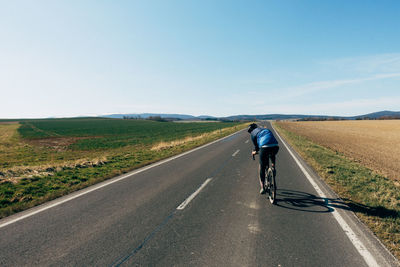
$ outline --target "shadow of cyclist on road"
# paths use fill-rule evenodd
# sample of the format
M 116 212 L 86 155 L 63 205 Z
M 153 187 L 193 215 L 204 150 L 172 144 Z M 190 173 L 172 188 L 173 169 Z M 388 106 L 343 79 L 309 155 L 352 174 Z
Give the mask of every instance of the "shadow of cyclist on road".
M 276 205 L 280 207 L 295 210 L 306 212 L 312 212 L 321 213 L 332 212 L 336 209 L 350 210 L 354 212 L 358 212 L 363 213 L 370 216 L 374 216 L 382 218 L 386 218 L 390 217 L 395 218 L 399 218 L 400 216 L 399 212 L 395 210 L 388 209 L 381 206 L 373 207 L 367 206 L 353 201 L 348 199 L 332 198 L 322 198 L 312 194 L 304 192 L 292 190 L 284 189 L 278 189 L 277 194 Z

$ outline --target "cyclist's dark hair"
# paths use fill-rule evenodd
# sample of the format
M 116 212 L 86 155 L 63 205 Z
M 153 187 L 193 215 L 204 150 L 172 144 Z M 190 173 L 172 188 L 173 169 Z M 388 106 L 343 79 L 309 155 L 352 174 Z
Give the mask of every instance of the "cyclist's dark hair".
M 258 125 L 254 123 L 253 123 L 249 125 L 248 132 L 251 133 L 254 129 L 258 128 Z

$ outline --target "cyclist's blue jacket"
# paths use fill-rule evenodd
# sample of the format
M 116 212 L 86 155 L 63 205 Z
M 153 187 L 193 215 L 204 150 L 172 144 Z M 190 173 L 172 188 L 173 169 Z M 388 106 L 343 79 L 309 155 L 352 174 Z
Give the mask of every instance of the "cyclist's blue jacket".
M 255 147 L 255 151 L 259 151 L 260 147 L 269 147 L 278 146 L 278 143 L 276 139 L 271 131 L 267 129 L 258 127 L 251 132 L 251 139 Z

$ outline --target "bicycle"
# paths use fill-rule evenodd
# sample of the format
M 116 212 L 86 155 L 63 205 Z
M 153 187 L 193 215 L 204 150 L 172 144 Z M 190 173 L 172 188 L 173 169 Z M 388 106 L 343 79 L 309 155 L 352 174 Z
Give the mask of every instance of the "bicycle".
M 267 172 L 264 185 L 264 190 L 268 193 L 268 197 L 271 204 L 275 204 L 276 202 L 276 188 L 277 190 L 276 181 L 276 176 L 275 167 L 271 166 L 270 166 L 267 171 Z M 255 157 L 253 153 L 253 160 L 255 160 Z M 269 157 L 268 160 L 270 160 Z

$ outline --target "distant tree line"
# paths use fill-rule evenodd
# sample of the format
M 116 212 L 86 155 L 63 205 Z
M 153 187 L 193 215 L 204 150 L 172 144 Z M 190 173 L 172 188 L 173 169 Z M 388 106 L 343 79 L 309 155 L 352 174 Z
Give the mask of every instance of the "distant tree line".
M 391 116 L 387 115 L 385 116 L 381 116 L 376 118 L 364 117 L 359 117 L 355 119 L 357 120 L 396 120 L 400 119 L 400 116 Z
M 348 120 L 352 120 L 348 118 L 336 117 L 304 117 L 306 118 L 297 119 L 297 121 L 335 121 Z M 370 117 L 366 116 L 362 116 L 364 117 L 358 117 L 354 119 L 357 120 L 396 120 L 400 119 L 400 116 L 382 116 L 375 118 Z
M 347 120 L 346 118 L 334 117 L 306 117 L 304 118 L 296 120 L 299 121 L 334 121 Z
M 149 120 L 161 122 L 179 121 L 183 121 L 182 120 L 181 118 L 164 118 L 160 116 L 150 116 L 146 118 L 144 118 L 138 115 L 134 116 L 129 116 L 125 115 L 124 117 L 123 115 L 123 119 L 132 120 Z M 219 118 L 205 118 L 198 121 L 206 121 L 229 122 L 244 122 L 251 121 L 253 120 L 244 119 L 246 120 L 241 119 L 237 119 Z
M 134 116 L 129 116 L 125 115 L 124 114 L 123 119 L 138 120 L 143 120 L 143 119 L 140 115 Z
M 150 116 L 146 118 L 142 118 L 142 117 L 138 115 L 136 116 L 123 116 L 123 119 L 136 120 L 150 120 L 154 121 L 163 122 L 174 121 L 179 120 L 181 119 L 175 118 L 163 118 L 160 116 Z

